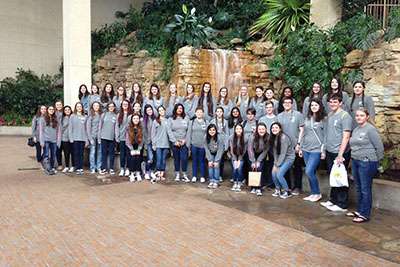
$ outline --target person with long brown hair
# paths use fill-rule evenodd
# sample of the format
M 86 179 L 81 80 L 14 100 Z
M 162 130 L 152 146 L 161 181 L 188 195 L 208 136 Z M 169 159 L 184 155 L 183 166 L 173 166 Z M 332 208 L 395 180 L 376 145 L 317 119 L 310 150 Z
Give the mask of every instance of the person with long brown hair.
M 40 131 L 39 132 L 40 126 L 40 122 L 41 118 L 45 116 L 47 112 L 47 107 L 44 105 L 40 105 L 38 108 L 37 112 L 34 117 L 33 117 L 31 126 L 32 132 L 32 137 L 35 144 L 36 152 L 36 158 L 40 168 L 43 169 L 42 160 L 42 148 L 39 141 L 39 137 Z
M 303 103 L 303 106 L 302 113 L 304 117 L 307 117 L 308 111 L 309 113 L 310 102 L 315 98 L 316 98 L 322 101 L 323 95 L 323 89 L 321 83 L 317 82 L 314 82 L 312 85 L 311 89 L 309 90 L 309 94 L 305 99 Z
M 85 84 L 81 84 L 83 85 L 80 85 L 79 90 L 78 98 L 81 103 L 83 104 L 85 113 L 87 113 L 88 108 L 88 102 L 90 94 L 86 85 Z
M 203 108 L 204 112 L 204 116 L 203 116 L 206 121 L 210 121 L 214 116 L 215 118 L 214 110 L 217 105 L 215 99 L 212 95 L 211 89 L 211 85 L 209 82 L 205 82 L 202 87 L 201 95 L 198 100 L 198 106 L 197 104 L 198 109 L 199 107 Z
M 159 86 L 157 84 L 153 83 L 150 87 L 150 90 L 149 97 L 145 98 L 144 105 L 150 104 L 152 107 L 156 117 L 158 116 L 158 108 L 162 106 L 165 107 L 165 101 L 164 97 L 161 96 L 161 94 Z
M 189 83 L 186 86 L 186 90 L 185 88 L 186 93 L 183 100 L 183 103 L 186 115 L 191 119 L 195 118 L 195 111 L 197 107 L 198 100 L 198 96 L 195 94 L 195 90 L 193 84 Z
M 342 100 L 343 106 L 344 109 L 349 97 L 350 96 L 346 93 L 348 92 L 343 91 L 343 85 L 339 78 L 334 76 L 331 80 L 330 85 L 328 92 L 329 93 L 324 94 L 324 95 L 322 99 L 325 109 L 328 115 L 331 111 L 332 111 L 330 107 L 330 98 L 335 94 L 339 95 Z
M 224 168 L 224 162 L 227 157 L 226 154 L 229 148 L 229 131 L 228 122 L 224 117 L 224 108 L 220 106 L 219 105 L 216 109 L 215 114 L 216 116 L 210 122 L 210 124 L 214 124 L 217 127 L 218 135 L 221 139 L 225 140 L 224 148 L 224 152 L 222 156 L 220 161 L 219 172 L 219 182 L 223 182 L 222 175 Z
M 227 121 L 228 120 L 233 106 L 232 102 L 228 97 L 228 89 L 225 87 L 221 87 L 219 91 L 217 102 L 217 106 L 220 107 L 222 107 L 224 112 L 224 117 Z
M 176 105 L 177 104 L 182 102 L 182 100 L 177 91 L 177 87 L 175 83 L 171 83 L 169 87 L 169 91 L 168 95 L 166 99 L 166 117 L 167 119 L 173 116 L 173 111 Z
M 142 125 L 141 120 L 139 114 L 134 114 L 128 118 L 130 119 L 125 136 L 126 134 L 126 145 L 129 149 L 130 153 L 130 167 L 129 167 L 131 171 L 130 176 L 130 183 L 135 181 L 141 182 L 142 180 L 140 172 L 141 168 L 141 165 L 143 161 L 143 152 L 144 138 Z
M 55 114 L 55 110 L 54 106 L 50 106 L 47 108 L 47 112 L 44 117 L 41 117 L 40 125 L 39 130 L 39 139 L 41 146 L 43 149 L 43 159 L 48 159 L 50 154 L 50 163 L 51 171 L 56 172 L 54 168 L 56 153 L 57 146 L 60 147 L 61 141 L 61 137 L 60 124 L 57 120 L 57 116 Z
M 243 126 L 240 124 L 236 124 L 234 127 L 234 133 L 230 137 L 230 149 L 232 166 L 233 178 L 233 185 L 231 189 L 233 191 L 241 191 L 243 172 L 242 172 L 244 160 L 244 156 L 246 152 L 246 143 Z
M 277 115 L 278 115 L 278 111 L 279 101 L 275 99 L 275 93 L 273 88 L 270 87 L 265 90 L 265 100 L 268 101 L 272 102 L 274 106 L 274 114 Z M 268 131 L 270 130 L 268 126 Z
M 110 83 L 106 83 L 101 94 L 100 99 L 101 103 L 103 107 L 103 112 L 106 112 L 107 110 L 107 104 L 112 101 L 115 95 L 114 88 L 112 84 Z
M 287 98 L 292 98 L 292 109 L 293 111 L 297 111 L 297 103 L 294 97 L 293 89 L 289 86 L 285 86 L 283 90 L 279 101 L 278 108 L 277 110 L 278 114 L 284 112 L 285 108 L 284 107 L 284 99 Z
M 132 105 L 137 102 L 141 104 L 139 105 L 143 105 L 144 101 L 144 97 L 142 92 L 141 87 L 139 83 L 135 82 L 136 83 L 133 83 L 131 92 L 129 97 L 129 101 L 131 104 Z M 133 105 L 132 108 L 133 110 Z
M 112 101 L 116 104 L 116 112 L 117 114 L 120 113 L 122 101 L 128 98 L 127 97 L 127 96 L 125 87 L 122 86 L 118 86 L 117 89 L 116 95 L 114 96 Z
M 88 136 L 86 126 L 87 116 L 84 112 L 82 103 L 76 102 L 74 110 L 74 114 L 71 115 L 69 123 L 68 132 L 69 130 L 68 136 L 69 134 L 70 143 L 73 143 L 74 157 L 75 160 L 76 174 L 84 174 L 83 167 L 84 151 L 85 143 L 88 142 Z
M 358 124 L 355 118 L 356 118 L 356 111 L 362 108 L 364 108 L 368 110 L 369 116 L 372 121 L 374 121 L 375 117 L 375 109 L 374 102 L 370 96 L 366 95 L 365 94 L 365 82 L 363 81 L 357 81 L 353 83 L 353 96 L 347 101 L 346 105 L 346 109 L 350 114 L 352 117 L 352 123 L 353 129 L 357 127 L 359 125 Z
M 87 110 L 84 112 L 89 115 L 91 111 L 92 104 L 95 102 L 97 102 L 101 103 L 100 94 L 100 90 L 98 86 L 94 84 L 93 84 L 91 88 L 91 93 L 88 98 L 88 103 Z
M 86 125 L 88 136 L 90 149 L 89 158 L 91 172 L 93 175 L 96 171 L 101 172 L 102 158 L 100 140 L 98 140 L 99 124 L 102 113 L 102 106 L 100 102 L 94 101 L 91 106 Z M 95 160 L 96 156 L 97 156 L 97 161 Z M 97 155 L 96 154 L 97 149 Z
M 144 108 L 144 114 L 142 122 L 143 126 L 144 138 L 144 146 L 147 152 L 146 167 L 146 172 L 144 176 L 145 179 L 149 181 L 150 177 L 154 180 L 158 177 L 154 174 L 155 167 L 154 154 L 153 147 L 151 139 L 151 131 L 153 123 L 153 121 L 157 118 L 154 114 L 153 109 L 151 105 L 147 104 Z
M 252 106 L 256 111 L 255 119 L 258 121 L 261 118 L 265 115 L 265 103 L 264 88 L 261 86 L 256 86 L 255 91 L 255 96 L 253 97 Z
M 205 150 L 206 156 L 208 163 L 208 170 L 210 182 L 207 187 L 211 189 L 217 189 L 220 176 L 220 162 L 222 158 L 224 151 L 225 141 L 222 136 L 218 134 L 217 127 L 214 123 L 207 126 L 207 132 L 205 146 Z
M 68 172 L 72 173 L 74 171 L 75 167 L 74 157 L 73 146 L 69 141 L 69 139 L 68 130 L 70 121 L 70 117 L 72 114 L 72 109 L 71 107 L 67 105 L 68 106 L 64 106 L 63 111 L 64 109 L 62 120 L 60 123 L 61 125 L 61 148 L 64 153 L 65 167 L 62 171 L 64 173 Z M 70 158 L 72 163 L 70 168 Z
M 132 111 L 129 101 L 126 99 L 121 102 L 121 109 L 118 115 L 118 120 L 116 124 L 117 129 L 116 132 L 116 142 L 119 143 L 120 153 L 120 171 L 119 176 L 130 176 L 130 160 L 129 153 L 128 149 L 126 145 L 126 133 L 128 124 L 130 121 L 130 117 L 133 112 Z
M 167 154 L 169 147 L 168 130 L 167 132 L 168 121 L 165 116 L 166 110 L 164 106 L 160 106 L 158 109 L 158 117 L 153 122 L 151 133 L 151 138 L 153 146 L 153 151 L 156 151 L 156 161 L 157 175 L 157 179 L 163 181 L 167 179 L 164 176 L 165 171 L 166 167 L 166 160 Z

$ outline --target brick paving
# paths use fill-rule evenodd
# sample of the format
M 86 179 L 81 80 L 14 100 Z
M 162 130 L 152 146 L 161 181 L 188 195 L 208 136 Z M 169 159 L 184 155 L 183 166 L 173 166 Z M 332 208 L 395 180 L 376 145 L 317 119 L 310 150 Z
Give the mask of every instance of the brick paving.
M 155 185 L 145 182 L 132 184 L 125 182 L 99 186 L 100 181 L 89 185 L 78 178 L 61 174 L 46 176 L 43 172 L 35 170 L 17 171 L 18 168 L 36 167 L 36 162 L 29 157 L 34 151 L 26 146 L 26 138 L 0 137 L 0 266 L 46 265 L 50 266 L 71 265 L 100 265 L 127 266 L 214 265 L 218 266 L 235 265 L 241 266 L 256 265 L 266 266 L 273 265 L 359 266 L 396 266 L 392 262 L 349 248 L 322 239 L 314 236 L 208 200 L 203 198 L 183 193 L 180 189 L 160 184 Z

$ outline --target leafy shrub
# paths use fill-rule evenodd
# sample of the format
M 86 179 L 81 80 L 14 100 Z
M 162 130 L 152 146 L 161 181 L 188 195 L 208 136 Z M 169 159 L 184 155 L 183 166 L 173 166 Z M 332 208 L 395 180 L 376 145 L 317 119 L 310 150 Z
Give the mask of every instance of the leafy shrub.
M 0 118 L 0 126 L 25 126 L 30 125 L 31 121 L 32 118 L 30 117 L 23 116 L 14 112 L 9 112 L 9 113 L 1 115 Z
M 0 105 L 0 115 L 13 113 L 29 119 L 37 110 L 38 106 L 43 104 L 46 105 L 54 104 L 57 99 L 62 99 L 63 97 L 62 85 L 59 85 L 57 76 L 44 75 L 38 76 L 32 71 L 30 70 L 17 69 L 16 76 L 15 78 L 8 77 L 1 81 L 0 82 L 0 101 L 3 105 Z
M 390 41 L 396 38 L 400 37 L 400 8 L 392 8 L 389 13 L 388 18 L 388 28 L 386 29 L 385 36 L 385 40 Z

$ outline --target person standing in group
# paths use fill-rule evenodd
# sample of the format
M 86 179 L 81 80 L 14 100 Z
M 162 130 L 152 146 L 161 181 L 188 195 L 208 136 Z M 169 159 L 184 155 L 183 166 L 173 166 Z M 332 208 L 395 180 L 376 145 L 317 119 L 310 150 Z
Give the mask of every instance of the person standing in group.
M 369 111 L 365 108 L 361 108 L 356 111 L 355 119 L 359 125 L 353 131 L 350 141 L 352 165 L 351 167 L 357 193 L 357 211 L 348 213 L 345 215 L 349 217 L 355 217 L 352 222 L 359 223 L 369 221 L 372 203 L 372 185 L 373 179 L 378 167 L 379 161 L 383 160 L 384 153 L 384 149 L 381 137 L 370 118 Z
M 228 89 L 225 87 L 221 87 L 223 88 L 220 88 L 218 97 L 217 104 L 218 107 L 222 107 L 224 112 L 224 117 L 227 121 L 229 118 L 229 116 L 233 106 L 231 101 L 228 97 Z
M 278 114 L 277 119 L 281 126 L 283 132 L 288 135 L 295 151 L 294 172 L 294 185 L 292 195 L 299 195 L 301 191 L 302 187 L 302 179 L 303 173 L 302 169 L 303 161 L 298 154 L 300 150 L 300 144 L 302 139 L 304 128 L 304 118 L 300 112 L 293 110 L 293 99 L 290 97 L 285 97 L 283 100 L 284 111 Z M 291 179 L 290 168 L 285 175 L 289 188 L 291 188 Z
M 84 153 L 84 149 L 85 145 L 88 140 L 88 136 L 86 126 L 87 116 L 84 112 L 82 103 L 76 102 L 74 109 L 74 114 L 71 115 L 68 129 L 69 133 L 68 132 L 70 143 L 73 143 L 74 158 L 75 160 L 76 174 L 84 174 L 83 167 Z
M 242 120 L 246 120 L 246 110 L 252 106 L 252 101 L 249 95 L 248 88 L 247 86 L 241 86 L 239 95 L 235 97 L 234 102 L 234 106 L 238 107 L 240 111 L 241 117 L 242 115 Z
M 110 83 L 106 83 L 101 94 L 100 100 L 103 107 L 103 113 L 107 112 L 107 104 L 112 101 L 115 95 L 114 89 L 112 84 Z
M 165 107 L 165 101 L 164 97 L 161 97 L 159 86 L 157 84 L 153 83 L 150 87 L 150 93 L 148 98 L 146 98 L 144 102 L 146 106 L 148 104 L 152 106 L 154 112 L 156 117 L 158 117 L 158 108 L 161 106 Z
M 344 164 L 347 171 L 350 159 L 350 151 L 348 144 L 352 129 L 352 120 L 350 115 L 342 109 L 342 94 L 333 94 L 329 99 L 330 108 L 332 112 L 328 114 L 324 142 L 324 153 L 326 156 L 326 162 L 329 175 L 335 160 L 338 165 Z M 349 187 L 331 187 L 330 200 L 325 202 L 321 202 L 320 204 L 330 210 L 340 212 L 347 211 Z
M 62 171 L 63 173 L 70 172 L 68 173 L 73 173 L 75 169 L 74 153 L 73 149 L 73 145 L 70 143 L 69 132 L 68 130 L 70 122 L 70 118 L 72 114 L 72 109 L 69 105 L 63 107 L 63 115 L 61 123 L 61 149 L 64 153 L 65 167 Z M 71 168 L 70 165 L 70 158 L 71 160 Z
M 335 77 L 331 79 L 331 81 L 328 93 L 324 94 L 324 95 L 322 99 L 325 109 L 328 115 L 331 111 L 332 111 L 330 107 L 330 98 L 331 98 L 333 94 L 337 94 L 341 97 L 343 105 L 342 109 L 343 107 L 344 109 L 346 104 L 349 99 L 349 95 L 344 91 L 343 90 L 343 86 L 338 77 Z
M 44 170 L 43 166 L 42 161 L 42 148 L 40 144 L 39 138 L 40 130 L 40 121 L 42 117 L 44 118 L 47 112 L 47 107 L 44 105 L 40 105 L 34 117 L 33 117 L 31 126 L 32 132 L 32 137 L 35 144 L 36 152 L 36 158 L 37 162 L 39 165 L 40 169 Z
M 152 106 L 148 104 L 149 105 L 145 105 L 144 110 L 144 114 L 142 122 L 143 127 L 144 145 L 144 146 L 147 151 L 146 172 L 144 176 L 145 179 L 149 181 L 150 177 L 155 181 L 156 177 L 154 173 L 155 167 L 154 155 L 152 142 L 151 139 L 151 131 L 153 123 L 153 122 L 156 118 L 154 114 Z
M 353 123 L 352 124 L 353 129 L 357 127 L 358 125 L 357 121 L 355 120 L 356 112 L 359 109 L 364 108 L 368 111 L 371 121 L 375 121 L 375 108 L 374 103 L 371 97 L 367 95 L 365 95 L 365 83 L 362 81 L 357 81 L 353 83 L 353 95 L 347 102 L 346 109 L 350 114 L 352 118 Z
M 142 118 L 142 107 L 140 103 L 139 102 L 135 102 L 134 104 L 133 102 L 132 109 L 133 114 L 137 114 L 141 116 Z
M 86 127 L 88 136 L 90 149 L 89 158 L 91 173 L 94 174 L 97 170 L 99 174 L 101 171 L 102 164 L 101 143 L 99 138 L 98 140 L 100 118 L 102 114 L 103 109 L 101 103 L 96 101 L 97 102 L 93 102 L 88 115 L 87 123 Z M 97 154 L 95 153 L 97 149 Z M 97 156 L 97 161 L 96 159 Z
M 209 124 L 207 128 L 206 142 L 204 148 L 205 146 L 205 152 L 208 163 L 208 170 L 210 182 L 208 185 L 208 188 L 217 189 L 220 175 L 220 162 L 222 158 L 224 151 L 225 142 L 223 138 L 218 134 L 217 130 L 217 126 L 213 124 Z
M 266 101 L 265 106 L 265 114 L 259 121 L 260 124 L 261 122 L 265 124 L 267 129 L 267 133 L 269 133 L 270 129 L 270 127 L 272 124 L 272 123 L 277 121 L 277 118 L 274 112 L 275 109 L 274 102 L 270 101 Z
M 241 124 L 243 121 L 240 111 L 241 110 L 237 107 L 233 107 L 230 114 L 228 121 L 228 130 L 229 136 L 233 135 L 234 131 L 234 126 L 237 124 Z
M 273 97 L 275 96 L 274 89 L 272 88 L 267 88 L 265 91 L 266 102 L 267 101 L 269 101 L 273 103 L 274 107 L 274 114 L 277 115 L 278 115 L 278 110 L 279 102 Z M 270 130 L 268 126 L 268 131 Z
M 143 129 L 139 113 L 131 115 L 133 116 L 129 116 L 129 123 L 125 134 L 126 144 L 130 152 L 130 156 L 131 158 L 129 162 L 129 168 L 131 169 L 130 178 L 130 183 L 135 181 L 141 182 L 142 178 L 140 173 L 143 160 L 143 146 L 144 142 Z
M 86 115 L 87 114 L 88 106 L 88 102 L 90 94 L 86 85 L 85 84 L 81 84 L 83 85 L 80 85 L 79 90 L 78 98 L 81 103 L 82 103 L 84 107 L 84 111 Z
M 183 104 L 177 103 L 174 108 L 171 116 L 168 120 L 167 128 L 168 132 L 169 142 L 170 140 L 170 146 L 173 152 L 175 172 L 176 172 L 175 181 L 180 181 L 180 165 L 182 170 L 182 181 L 187 182 L 191 182 L 187 175 L 188 155 L 188 149 L 186 145 L 186 137 L 189 124 L 189 119 L 185 113 Z
M 116 112 L 117 114 L 120 113 L 121 109 L 121 105 L 123 100 L 127 99 L 126 89 L 122 86 L 118 86 L 117 88 L 117 92 L 115 96 L 114 96 L 112 101 L 115 103 L 116 107 Z
M 297 111 L 297 103 L 295 99 L 294 100 L 293 89 L 290 87 L 288 86 L 284 88 L 282 93 L 280 99 L 278 106 L 278 114 L 284 111 L 285 110 L 284 105 L 284 99 L 287 98 L 291 98 L 292 100 L 292 109 L 293 111 Z
M 202 90 L 201 95 L 198 100 L 198 103 L 197 108 L 201 107 L 204 111 L 204 120 L 209 121 L 215 116 L 214 111 L 217 105 L 215 99 L 212 95 L 211 89 L 211 85 L 209 82 L 205 82 L 202 87 Z
M 129 101 L 126 99 L 121 102 L 121 110 L 118 115 L 118 119 L 116 125 L 117 129 L 116 136 L 116 142 L 119 143 L 120 151 L 120 170 L 119 177 L 126 176 L 130 176 L 130 171 L 129 169 L 131 165 L 130 162 L 131 157 L 130 156 L 130 152 L 126 144 L 126 133 L 128 124 L 131 120 L 130 116 L 132 115 L 132 110 Z
M 39 128 L 39 138 L 41 146 L 43 149 L 43 160 L 48 159 L 50 154 L 50 167 L 52 171 L 56 172 L 54 167 L 55 161 L 56 148 L 61 146 L 61 128 L 59 123 L 55 114 L 55 110 L 54 106 L 49 106 L 47 109 L 46 115 L 40 119 Z
M 142 92 L 141 87 L 139 83 L 133 83 L 131 93 L 129 97 L 129 102 L 131 103 L 132 107 L 132 109 L 134 109 L 133 106 L 134 103 L 138 103 L 142 106 L 144 103 L 144 97 Z
M 308 201 L 315 202 L 319 201 L 322 197 L 319 186 L 318 179 L 316 175 L 316 170 L 320 162 L 320 160 L 325 158 L 322 156 L 324 144 L 323 144 L 326 126 L 326 113 L 321 99 L 317 98 L 313 98 L 311 101 L 304 124 L 304 129 L 300 147 L 299 156 L 304 158 L 306 168 L 305 172 L 308 177 L 311 191 L 311 195 L 302 199 Z
M 290 169 L 294 162 L 295 158 L 295 154 L 291 140 L 287 135 L 283 133 L 281 124 L 278 122 L 274 122 L 271 126 L 270 133 L 270 141 L 269 145 L 273 153 L 274 161 L 271 175 L 275 185 L 275 192 L 271 195 L 275 197 L 280 197 L 284 199 L 291 197 L 291 193 L 288 185 L 284 176 L 285 173 Z M 283 187 L 283 193 L 280 191 Z
M 63 108 L 64 106 L 62 100 L 57 100 L 55 103 L 55 112 L 57 119 L 58 122 L 61 122 L 63 115 Z M 57 166 L 58 164 L 57 170 L 62 170 L 62 150 L 57 145 L 56 147 L 56 154 Z
M 89 115 L 91 111 L 91 108 L 94 102 L 98 102 L 101 103 L 100 95 L 100 91 L 98 86 L 94 84 L 93 84 L 91 88 L 91 93 L 88 97 L 88 103 L 87 110 L 85 110 L 86 114 L 88 114 Z
M 315 82 L 312 84 L 312 88 L 309 91 L 309 96 L 306 97 L 303 103 L 303 107 L 302 112 L 304 118 L 306 118 L 308 114 L 310 105 L 310 101 L 316 98 L 322 101 L 323 95 L 323 91 L 321 83 Z
M 107 112 L 103 113 L 100 118 L 99 124 L 98 139 L 101 145 L 102 157 L 102 163 L 103 167 L 100 173 L 102 175 L 106 174 L 108 168 L 107 159 L 108 155 L 110 156 L 109 173 L 114 176 L 115 172 L 113 166 L 114 168 L 114 143 L 117 133 L 117 114 L 115 113 L 116 107 L 114 102 L 109 102 L 106 107 Z
M 269 135 L 267 131 L 266 125 L 263 123 L 258 123 L 256 130 L 255 135 L 250 136 L 248 143 L 248 151 L 250 163 L 251 170 L 257 172 L 263 172 L 264 161 L 267 156 L 269 149 Z M 251 193 L 261 196 L 262 195 L 261 188 L 266 182 L 264 178 L 264 181 L 260 181 L 260 187 L 252 187 Z M 266 176 L 261 175 L 261 180 L 264 177 Z
M 166 118 L 166 110 L 164 106 L 160 106 L 158 109 L 158 117 L 153 122 L 151 131 L 151 135 L 152 147 L 153 151 L 156 151 L 156 159 L 157 179 L 162 181 L 166 180 L 165 175 L 164 177 L 166 166 L 166 161 L 167 155 L 170 145 L 169 146 L 168 131 L 167 127 L 168 125 L 168 121 Z
M 193 174 L 191 182 L 195 183 L 197 181 L 198 167 L 200 168 L 200 182 L 203 183 L 205 182 L 205 150 L 204 145 L 205 141 L 205 137 L 207 133 L 207 128 L 208 122 L 204 118 L 204 111 L 202 107 L 198 107 L 195 112 L 196 118 L 190 121 L 187 133 L 186 140 L 186 144 L 188 148 L 190 148 L 193 160 L 192 163 L 192 170 Z
M 252 106 L 255 109 L 256 113 L 255 118 L 257 121 L 261 119 L 265 114 L 265 103 L 264 88 L 261 86 L 257 86 L 255 90 L 255 96 L 253 97 Z
M 182 101 L 181 97 L 178 95 L 177 88 L 175 83 L 172 83 L 169 87 L 169 93 L 167 98 L 166 99 L 166 117 L 167 119 L 171 117 L 173 115 L 173 111 L 177 103 L 181 103 Z
M 218 135 L 220 139 L 225 140 L 224 148 L 224 152 L 221 158 L 219 166 L 219 182 L 222 182 L 222 175 L 224 168 L 224 162 L 226 158 L 226 152 L 228 151 L 229 147 L 229 132 L 228 123 L 226 119 L 224 119 L 224 108 L 220 106 L 218 107 L 217 107 L 215 112 L 216 116 L 216 117 L 211 120 L 210 123 L 215 125 L 217 129 Z
M 189 118 L 190 120 L 194 118 L 195 118 L 195 111 L 197 107 L 198 100 L 198 96 L 195 93 L 194 87 L 192 84 L 188 83 L 186 86 L 186 94 L 183 100 L 183 102 L 185 113 Z
M 246 113 L 247 119 L 242 122 L 243 128 L 243 132 L 245 139 L 245 140 L 249 140 L 250 137 L 254 135 L 257 126 L 257 122 L 255 118 L 256 114 L 256 110 L 252 107 L 251 107 L 247 109 Z M 243 170 L 244 175 L 242 180 L 244 184 L 246 182 L 248 178 L 248 172 L 250 171 L 249 164 L 249 157 L 247 149 L 246 150 L 244 157 Z
M 233 191 L 241 191 L 243 172 L 242 172 L 244 160 L 244 156 L 246 152 L 246 142 L 243 127 L 241 124 L 236 124 L 234 127 L 234 133 L 230 136 L 229 140 L 230 144 L 230 149 L 232 166 L 233 178 L 233 185 L 231 189 Z

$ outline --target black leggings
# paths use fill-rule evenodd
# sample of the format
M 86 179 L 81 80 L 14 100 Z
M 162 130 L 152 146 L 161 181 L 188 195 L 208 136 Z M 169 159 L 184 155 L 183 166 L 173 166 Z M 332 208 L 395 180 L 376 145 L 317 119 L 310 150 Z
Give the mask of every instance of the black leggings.
M 65 165 L 67 167 L 71 166 L 69 164 L 70 158 L 71 156 L 71 162 L 73 167 L 75 167 L 74 155 L 73 144 L 69 142 L 62 141 L 61 148 L 64 153 Z

